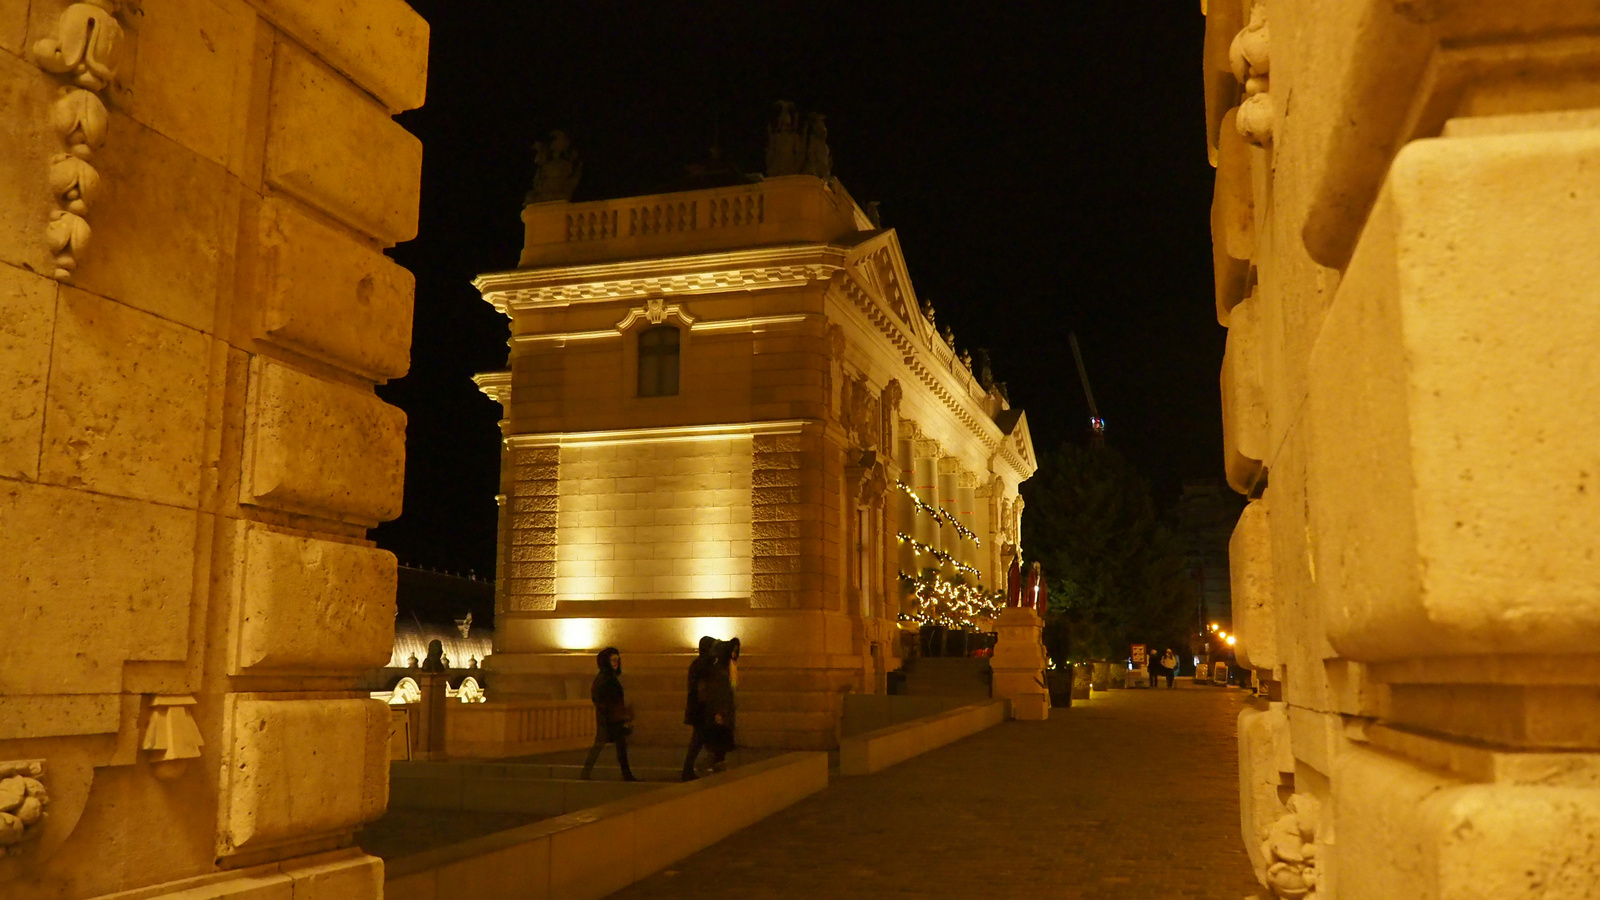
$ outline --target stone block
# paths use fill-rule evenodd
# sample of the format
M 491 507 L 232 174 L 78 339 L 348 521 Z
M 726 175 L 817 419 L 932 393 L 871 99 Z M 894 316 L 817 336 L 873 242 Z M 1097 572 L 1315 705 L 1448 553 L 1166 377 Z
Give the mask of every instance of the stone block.
M 280 42 L 274 56 L 265 170 L 268 182 L 389 245 L 410 240 L 416 235 L 422 152 L 420 142 L 387 116 L 387 112 L 311 56 L 289 42 Z
M 1230 583 L 1234 628 L 1239 637 L 1235 655 L 1242 666 L 1269 671 L 1282 663 L 1277 649 L 1277 623 L 1272 564 L 1272 539 L 1268 506 L 1265 499 L 1259 499 L 1248 504 L 1241 514 L 1229 542 Z
M 0 152 L 0 207 L 0 262 L 44 273 L 54 271 L 53 256 L 43 240 L 51 212 L 59 207 L 49 185 L 48 173 L 52 157 L 62 151 L 61 141 L 50 124 L 51 108 L 57 98 L 58 82 L 21 57 L 0 51 L 0 122 L 6 122 L 4 152 Z M 21 14 L 12 11 L 15 0 L 0 1 L 0 29 L 7 29 L 6 20 L 17 14 L 25 20 L 28 3 L 23 1 Z
M 28 15 L 29 0 L 0 0 L 0 50 L 20 56 L 24 53 Z
M 362 523 L 386 521 L 400 515 L 404 467 L 405 414 L 365 391 L 318 379 L 257 356 L 251 363 L 246 455 L 240 500 L 244 503 L 302 512 L 330 514 Z
M 295 536 L 256 528 L 249 529 L 244 540 L 244 563 L 239 595 L 240 631 L 236 671 L 255 669 L 332 670 L 357 670 L 381 667 L 390 656 L 394 632 L 396 561 L 391 553 L 370 547 Z
M 198 502 L 204 445 L 212 340 L 199 332 L 70 287 L 62 287 L 57 309 L 39 476 L 41 481 L 176 505 L 194 506 Z
M 309 865 L 285 865 L 285 872 L 293 881 L 293 900 L 381 900 L 385 896 L 383 860 L 355 851 L 343 851 L 342 858 L 309 860 Z
M 402 0 L 251 0 L 261 13 L 385 104 L 392 114 L 423 105 L 427 80 L 429 24 Z
M 1340 897 L 1442 897 L 1482 900 L 1516 897 L 1585 897 L 1600 877 L 1593 848 L 1594 835 L 1600 830 L 1600 790 L 1563 786 L 1467 783 L 1387 753 L 1360 748 L 1343 755 L 1336 772 L 1334 827 L 1338 840 Z
M 219 816 L 218 853 L 227 854 L 316 836 L 346 832 L 381 815 L 387 802 L 389 711 L 385 704 L 374 700 L 271 700 L 235 699 L 229 714 L 225 783 Z
M 1244 845 L 1258 880 L 1264 879 L 1267 862 L 1261 851 L 1261 843 L 1269 828 L 1285 811 L 1281 790 L 1285 780 L 1278 764 L 1278 733 L 1287 731 L 1288 723 L 1281 703 L 1267 709 L 1247 708 L 1241 711 L 1238 722 L 1238 741 L 1240 788 L 1241 833 Z
M 1418 140 L 1398 154 L 1312 353 L 1307 419 L 1312 457 L 1308 487 L 1318 586 L 1322 592 L 1330 640 L 1342 654 L 1364 661 L 1436 655 L 1590 653 L 1600 640 L 1600 532 L 1590 526 L 1600 519 L 1600 406 L 1573 399 L 1600 395 L 1600 308 L 1589 295 L 1600 269 L 1591 236 L 1600 230 L 1600 192 L 1591 174 L 1600 166 L 1600 130 Z
M 402 376 L 408 370 L 415 282 L 412 274 L 382 254 L 338 229 L 322 224 L 287 201 L 269 198 L 260 205 L 260 250 L 263 262 L 260 332 L 258 337 L 354 371 L 376 382 Z
M 223 166 L 196 155 L 192 150 L 115 111 L 110 115 L 106 146 L 92 158 L 101 178 L 101 195 L 87 216 L 93 236 L 71 280 L 82 288 L 201 331 L 213 331 L 218 303 L 233 296 L 227 277 L 235 254 L 240 201 L 239 184 Z
M 121 691 L 124 660 L 183 660 L 187 654 L 198 514 L 151 503 L 22 482 L 0 481 L 0 534 L 5 536 L 5 565 L 0 568 L 0 621 L 11 623 L 7 651 L 0 655 L 0 683 L 8 694 L 113 694 Z
M 138 21 L 138 65 L 133 68 L 126 97 L 132 117 L 217 165 L 230 165 L 230 151 L 242 145 L 253 54 L 256 18 L 244 0 L 170 0 L 143 8 Z
M 1229 485 L 1238 493 L 1251 494 L 1263 470 L 1262 463 L 1269 458 L 1269 427 L 1267 395 L 1264 378 L 1264 355 L 1268 348 L 1260 316 L 1261 302 L 1257 296 L 1241 302 L 1231 311 L 1220 381 L 1222 408 L 1224 465 Z
M 46 392 L 56 311 L 57 286 L 55 282 L 22 269 L 0 263 L 0 477 L 34 480 L 37 476 L 43 429 Z

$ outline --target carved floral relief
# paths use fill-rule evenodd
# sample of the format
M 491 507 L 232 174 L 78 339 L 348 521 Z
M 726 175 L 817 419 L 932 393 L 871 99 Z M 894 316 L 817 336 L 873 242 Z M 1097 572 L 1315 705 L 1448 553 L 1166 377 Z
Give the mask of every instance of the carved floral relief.
M 87 216 L 101 189 L 100 175 L 89 161 L 105 140 L 108 113 L 99 93 L 115 78 L 123 32 L 116 15 L 118 0 L 89 0 L 68 6 L 57 21 L 55 35 L 35 42 L 30 52 L 36 65 L 66 82 L 51 109 L 51 122 L 66 150 L 53 156 L 47 178 L 61 208 L 51 212 L 44 237 L 54 257 L 53 278 L 68 281 L 92 235 Z
M 0 856 L 19 853 L 25 849 L 25 842 L 37 838 L 50 798 L 42 782 L 43 760 L 17 760 L 13 761 L 0 761 Z

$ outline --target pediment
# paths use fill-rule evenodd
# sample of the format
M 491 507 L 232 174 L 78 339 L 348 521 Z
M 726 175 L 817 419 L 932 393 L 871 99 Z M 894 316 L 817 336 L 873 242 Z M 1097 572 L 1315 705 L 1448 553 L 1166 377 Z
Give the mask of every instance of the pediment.
M 895 316 L 903 324 L 918 334 L 925 333 L 927 326 L 909 276 L 896 233 L 891 229 L 885 229 L 869 236 L 853 247 L 846 261 L 846 272 L 866 294 Z

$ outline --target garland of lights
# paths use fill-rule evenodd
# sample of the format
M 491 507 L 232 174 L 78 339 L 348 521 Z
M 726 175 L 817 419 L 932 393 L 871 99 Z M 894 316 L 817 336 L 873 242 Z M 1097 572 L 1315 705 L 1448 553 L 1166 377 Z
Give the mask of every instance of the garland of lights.
M 899 573 L 902 585 L 911 595 L 916 604 L 914 612 L 899 613 L 899 621 L 961 629 L 973 627 L 977 619 L 994 619 L 1004 606 L 1003 591 L 984 591 L 981 584 L 973 585 L 958 579 L 953 581 L 942 577 L 933 569 L 926 569 L 920 577 L 914 577 L 904 572 Z
M 979 570 L 972 566 L 957 561 L 951 554 L 918 541 L 903 533 L 899 533 L 896 538 L 910 544 L 917 555 L 928 554 L 960 571 L 967 573 L 977 578 L 981 577 Z
M 952 526 L 961 537 L 972 541 L 981 548 L 981 541 L 973 531 L 960 524 L 954 515 L 944 510 L 927 503 L 917 496 L 911 487 L 903 482 L 897 482 L 897 486 L 910 497 L 916 509 Z

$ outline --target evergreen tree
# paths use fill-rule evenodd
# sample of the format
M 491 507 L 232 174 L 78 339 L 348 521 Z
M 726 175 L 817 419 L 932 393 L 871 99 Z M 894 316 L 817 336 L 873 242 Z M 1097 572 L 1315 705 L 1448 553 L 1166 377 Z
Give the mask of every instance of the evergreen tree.
M 1049 592 L 1046 645 L 1055 659 L 1121 658 L 1133 642 L 1149 643 L 1152 647 L 1186 647 L 1195 602 L 1194 589 L 1187 576 L 1182 546 L 1173 530 L 1158 516 L 1147 482 L 1114 449 L 1064 444 L 1041 458 L 1038 473 L 1022 486 L 1027 511 L 1024 523 L 1026 556 L 1043 564 Z

